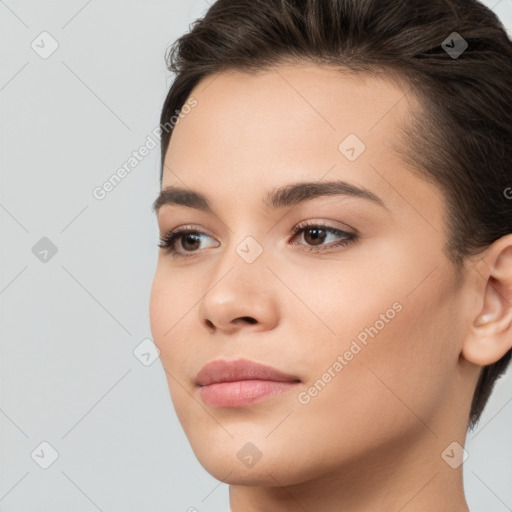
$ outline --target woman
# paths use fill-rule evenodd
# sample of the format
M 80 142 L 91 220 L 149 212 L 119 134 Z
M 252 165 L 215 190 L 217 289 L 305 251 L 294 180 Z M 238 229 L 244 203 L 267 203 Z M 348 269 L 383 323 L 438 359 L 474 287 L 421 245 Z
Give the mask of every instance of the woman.
M 161 237 L 159 258 L 151 292 L 150 319 L 176 412 L 198 460 L 215 478 L 229 483 L 232 512 L 271 511 L 468 511 L 461 477 L 466 431 L 475 427 L 496 381 L 510 362 L 512 342 L 512 98 L 512 44 L 495 14 L 474 0 L 435 0 L 431 2 L 376 0 L 218 0 L 171 49 L 168 68 L 177 74 L 162 109 L 162 190 L 155 203 Z

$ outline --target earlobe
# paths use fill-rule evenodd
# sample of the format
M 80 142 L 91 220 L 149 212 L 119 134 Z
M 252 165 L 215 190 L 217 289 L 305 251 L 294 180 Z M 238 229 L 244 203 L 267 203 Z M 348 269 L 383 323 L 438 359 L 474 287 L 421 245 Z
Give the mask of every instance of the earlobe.
M 482 278 L 486 281 L 483 291 L 477 292 L 483 294 L 479 301 L 482 305 L 473 320 L 462 348 L 462 356 L 468 361 L 481 366 L 493 364 L 503 357 L 512 347 L 512 236 L 508 235 L 494 242 L 486 251 L 486 255 L 475 270 L 480 277 L 480 286 Z M 475 292 L 482 290 L 481 286 L 475 288 Z

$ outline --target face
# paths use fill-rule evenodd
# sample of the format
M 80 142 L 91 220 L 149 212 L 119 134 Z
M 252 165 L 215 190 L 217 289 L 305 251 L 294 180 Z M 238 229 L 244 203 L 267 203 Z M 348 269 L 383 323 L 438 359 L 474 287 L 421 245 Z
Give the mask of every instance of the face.
M 199 462 L 215 477 L 239 484 L 295 484 L 326 474 L 355 461 L 395 459 L 411 445 L 438 455 L 455 437 L 454 426 L 471 396 L 460 381 L 460 354 L 464 327 L 460 312 L 464 299 L 464 285 L 455 279 L 454 268 L 443 253 L 445 217 L 440 190 L 411 171 L 392 148 L 400 141 L 400 127 L 414 105 L 404 89 L 384 79 L 350 75 L 311 65 L 285 65 L 252 75 L 232 72 L 208 77 L 193 90 L 190 105 L 175 128 L 166 157 L 161 190 L 176 186 L 188 193 L 167 194 L 157 214 L 161 237 L 180 229 L 168 248 L 160 250 L 150 298 L 150 326 L 161 356 L 175 410 Z M 195 381 L 204 364 L 218 360 L 232 362 L 242 359 L 272 367 L 296 380 L 285 384 L 244 382 L 205 391 Z M 200 202 L 191 192 L 204 196 Z

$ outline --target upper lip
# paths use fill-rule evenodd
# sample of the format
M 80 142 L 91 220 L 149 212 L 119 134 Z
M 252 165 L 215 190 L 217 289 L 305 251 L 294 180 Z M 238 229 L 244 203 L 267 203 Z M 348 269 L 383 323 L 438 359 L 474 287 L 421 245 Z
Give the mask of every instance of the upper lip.
M 198 373 L 196 379 L 196 385 L 203 386 L 223 382 L 231 382 L 243 380 L 265 380 L 283 382 L 298 382 L 301 380 L 294 375 L 286 374 L 274 368 L 252 361 L 244 359 L 239 359 L 234 361 L 217 360 L 207 363 Z

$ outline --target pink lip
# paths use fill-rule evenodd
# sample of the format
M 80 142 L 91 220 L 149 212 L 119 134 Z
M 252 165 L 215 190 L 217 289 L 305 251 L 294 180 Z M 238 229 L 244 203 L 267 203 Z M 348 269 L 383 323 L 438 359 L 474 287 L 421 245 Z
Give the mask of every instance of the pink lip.
M 283 373 L 276 369 L 243 359 L 232 361 L 219 360 L 208 363 L 201 369 L 196 378 L 196 383 L 200 388 L 201 397 L 208 404 L 219 407 L 239 407 L 253 403 L 274 395 L 288 390 L 301 381 L 295 376 Z

